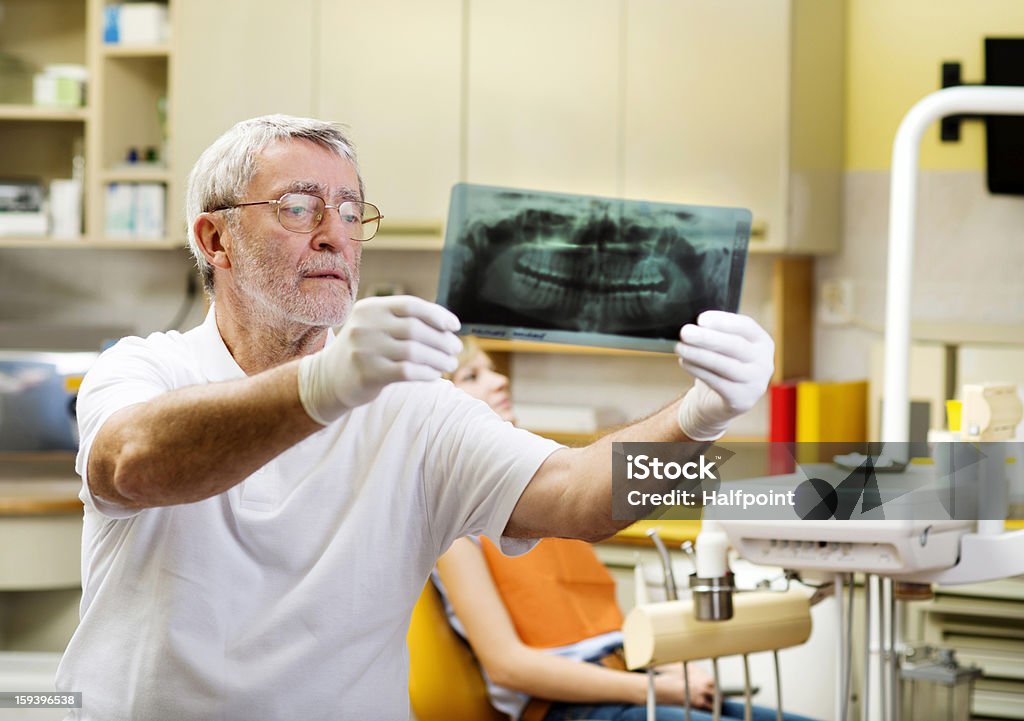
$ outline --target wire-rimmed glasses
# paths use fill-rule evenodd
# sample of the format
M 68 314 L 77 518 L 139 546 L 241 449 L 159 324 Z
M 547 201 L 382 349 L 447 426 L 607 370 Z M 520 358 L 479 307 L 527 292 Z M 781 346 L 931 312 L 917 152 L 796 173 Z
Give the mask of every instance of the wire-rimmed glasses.
M 373 238 L 377 232 L 382 218 L 379 208 L 372 203 L 348 200 L 336 205 L 327 204 L 323 198 L 311 194 L 291 192 L 283 194 L 279 199 L 241 203 L 214 208 L 211 212 L 246 206 L 263 205 L 276 205 L 278 222 L 287 230 L 300 233 L 311 233 L 320 225 L 328 209 L 337 209 L 348 239 L 364 242 Z

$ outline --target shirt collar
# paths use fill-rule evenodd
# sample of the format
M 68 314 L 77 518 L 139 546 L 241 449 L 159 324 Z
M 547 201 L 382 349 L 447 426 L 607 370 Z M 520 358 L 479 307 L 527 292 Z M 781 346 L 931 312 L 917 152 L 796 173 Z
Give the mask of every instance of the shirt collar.
M 196 350 L 202 366 L 203 373 L 210 382 L 216 382 L 244 378 L 245 374 L 226 347 L 217 325 L 215 311 L 215 306 L 211 304 L 203 323 L 193 330 Z
M 193 338 L 196 355 L 200 360 L 203 373 L 210 383 L 245 378 L 246 374 L 237 363 L 226 346 L 217 325 L 215 307 L 212 302 L 203 323 L 188 333 Z M 333 342 L 335 335 L 333 328 L 328 328 L 326 343 Z

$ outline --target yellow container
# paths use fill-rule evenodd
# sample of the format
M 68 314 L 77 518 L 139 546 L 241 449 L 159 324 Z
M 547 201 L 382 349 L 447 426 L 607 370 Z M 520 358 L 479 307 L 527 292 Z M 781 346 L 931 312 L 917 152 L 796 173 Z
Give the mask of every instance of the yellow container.
M 948 400 L 945 402 L 947 419 L 947 426 L 949 431 L 961 431 L 961 424 L 962 402 L 958 400 Z

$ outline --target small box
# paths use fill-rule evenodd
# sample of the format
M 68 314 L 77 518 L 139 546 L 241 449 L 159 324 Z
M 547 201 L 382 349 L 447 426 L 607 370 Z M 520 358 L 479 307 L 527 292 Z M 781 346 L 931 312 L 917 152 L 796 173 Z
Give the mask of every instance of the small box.
M 42 212 L 44 203 L 43 186 L 39 181 L 33 180 L 13 178 L 9 179 L 0 179 L 0 212 L 8 212 L 29 213 Z
M 81 65 L 65 64 L 45 66 L 43 72 L 36 74 L 33 78 L 33 101 L 36 105 L 56 107 L 81 107 L 85 105 L 86 97 L 86 84 L 88 76 L 88 69 Z
M 165 43 L 168 39 L 168 9 L 166 4 L 151 2 L 121 4 L 117 13 L 117 35 L 121 45 L 140 45 Z
M 63 238 L 74 238 L 82 235 L 82 184 L 80 180 L 64 179 L 57 179 L 50 182 L 50 203 L 51 233 L 54 237 Z
M 119 31 L 119 23 L 120 5 L 113 4 L 104 6 L 103 19 L 103 41 L 107 44 L 116 44 L 120 42 Z
M 134 213 L 133 227 L 135 236 L 140 238 L 155 239 L 162 239 L 165 235 L 165 202 L 166 190 L 164 184 L 154 183 L 141 183 L 135 186 Z
M 105 235 L 110 238 L 131 238 L 134 234 L 134 223 L 135 189 L 134 184 L 126 183 L 112 183 L 107 186 L 105 216 Z
M 43 197 L 43 185 L 37 181 L 20 179 L 0 179 L 0 236 L 45 236 L 48 229 L 48 220 Z
M 47 234 L 48 225 L 46 213 L 41 211 L 33 212 L 4 211 L 0 213 L 0 236 L 43 236 Z

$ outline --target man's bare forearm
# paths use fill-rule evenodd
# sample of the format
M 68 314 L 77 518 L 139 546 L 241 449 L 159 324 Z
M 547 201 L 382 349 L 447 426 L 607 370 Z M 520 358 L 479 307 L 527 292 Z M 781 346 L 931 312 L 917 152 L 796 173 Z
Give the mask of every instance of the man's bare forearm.
M 88 479 L 92 492 L 101 498 L 130 507 L 140 508 L 194 502 L 219 494 L 233 486 L 291 446 L 322 428 L 302 409 L 297 390 L 298 361 L 294 361 L 242 380 L 186 387 L 163 394 L 150 401 L 122 409 L 107 420 L 96 437 L 89 456 Z
M 692 442 L 681 430 L 677 419 L 679 405 L 677 401 L 645 419 L 608 434 L 586 447 L 561 450 L 553 454 L 542 464 L 521 497 L 506 529 L 506 535 L 514 537 L 538 537 L 546 535 L 579 538 L 590 542 L 607 538 L 634 521 L 612 521 L 612 444 L 622 442 Z

